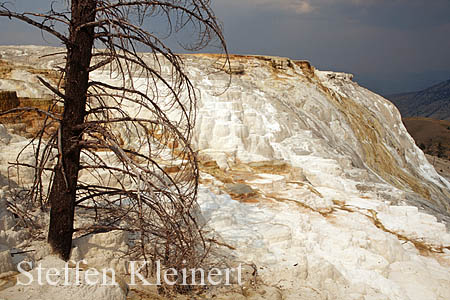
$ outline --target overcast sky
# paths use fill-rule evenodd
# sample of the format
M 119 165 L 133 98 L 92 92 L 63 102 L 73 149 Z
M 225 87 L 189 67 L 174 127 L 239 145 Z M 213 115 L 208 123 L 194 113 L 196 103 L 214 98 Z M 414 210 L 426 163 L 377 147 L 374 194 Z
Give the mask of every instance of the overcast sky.
M 319 69 L 352 72 L 360 84 L 382 94 L 419 90 L 439 81 L 450 79 L 450 0 L 211 0 L 217 17 L 222 21 L 226 38 L 230 52 L 244 54 L 260 54 L 284 56 L 296 59 L 306 59 Z M 27 27 L 0 17 L 0 44 L 43 44 L 41 34 L 32 31 Z M 33 10 L 38 9 L 45 10 L 50 4 L 50 0 L 13 0 L 19 9 Z

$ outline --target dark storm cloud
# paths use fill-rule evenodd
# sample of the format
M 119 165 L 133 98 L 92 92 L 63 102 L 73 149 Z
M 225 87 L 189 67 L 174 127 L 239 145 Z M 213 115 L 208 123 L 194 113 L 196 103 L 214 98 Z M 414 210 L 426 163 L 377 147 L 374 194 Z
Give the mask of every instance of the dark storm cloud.
M 355 73 L 356 77 L 362 84 L 385 94 L 399 91 L 419 89 L 438 81 L 450 78 L 450 1 L 446 0 L 423 1 L 419 0 L 315 0 L 308 1 L 296 0 L 229 0 L 220 2 L 216 1 L 216 14 L 224 20 L 226 37 L 232 52 L 239 52 L 277 55 L 300 59 L 308 59 L 319 68 L 345 71 Z
M 214 9 L 218 17 L 224 24 L 225 35 L 231 52 L 285 56 L 297 59 L 307 59 L 320 68 L 354 73 L 358 82 L 383 94 L 408 90 L 417 90 L 438 81 L 450 78 L 450 0 L 273 0 L 212 0 Z M 42 43 L 40 33 L 25 25 L 0 18 L 0 44 L 31 44 Z M 50 7 L 51 0 L 15 0 L 18 10 L 37 10 L 44 11 Z M 63 4 L 66 0 L 60 0 L 56 3 Z M 177 45 L 169 41 L 169 45 Z

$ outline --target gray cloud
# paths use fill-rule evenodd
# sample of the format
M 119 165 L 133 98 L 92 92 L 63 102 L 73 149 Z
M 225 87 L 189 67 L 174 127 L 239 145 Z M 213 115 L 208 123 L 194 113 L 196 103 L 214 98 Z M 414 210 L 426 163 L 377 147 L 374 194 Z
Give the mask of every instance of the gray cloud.
M 262 8 L 268 10 L 280 10 L 288 12 L 293 12 L 297 14 L 303 14 L 310 13 L 314 11 L 316 7 L 311 2 L 311 0 L 274 0 L 276 1 L 268 0 L 242 0 L 244 1 L 236 0 L 230 0 L 226 2 L 230 5 L 236 6 L 240 5 L 257 7 Z
M 370 88 L 382 93 L 388 93 L 419 89 L 436 81 L 450 79 L 450 4 L 450 0 L 212 0 L 213 7 L 219 19 L 223 22 L 225 34 L 231 53 L 262 54 L 284 56 L 296 59 L 307 59 L 320 68 L 354 73 L 358 81 Z M 44 44 L 39 31 L 33 30 L 29 26 L 0 17 L 0 44 Z M 44 11 L 50 7 L 51 0 L 15 0 L 18 9 L 32 11 L 37 10 Z M 183 51 L 172 41 L 167 42 L 178 51 Z M 66 0 L 58 0 L 59 6 Z M 191 37 L 185 36 L 186 41 Z
M 236 6 L 258 7 L 259 9 L 274 10 L 279 10 L 287 12 L 294 14 L 304 14 L 313 13 L 319 12 L 323 8 L 332 5 L 339 5 L 348 4 L 358 6 L 367 7 L 375 4 L 379 4 L 388 1 L 384 0 L 228 0 L 225 5 Z M 396 0 L 402 2 L 405 0 Z M 411 1 L 417 1 L 415 0 L 408 0 Z
M 299 59 L 307 59 L 320 68 L 352 72 L 361 83 L 381 93 L 388 93 L 418 89 L 435 82 L 440 74 L 442 80 L 446 80 L 446 73 L 450 78 L 450 18 L 450 0 L 435 0 L 431 1 L 415 0 L 307 0 L 311 8 L 306 11 L 295 11 L 290 5 L 301 3 L 293 0 L 229 0 L 221 2 L 216 1 L 216 14 L 224 21 L 226 37 L 232 52 L 279 55 Z

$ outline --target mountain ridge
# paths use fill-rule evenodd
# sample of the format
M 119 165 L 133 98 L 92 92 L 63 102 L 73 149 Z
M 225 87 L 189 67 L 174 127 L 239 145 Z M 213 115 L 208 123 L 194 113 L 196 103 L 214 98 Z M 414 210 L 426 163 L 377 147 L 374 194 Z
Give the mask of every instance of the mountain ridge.
M 386 96 L 386 98 L 393 102 L 398 108 L 404 118 L 409 117 L 423 117 L 444 120 L 450 120 L 450 79 L 448 79 L 423 90 L 415 92 L 410 92 L 394 94 Z

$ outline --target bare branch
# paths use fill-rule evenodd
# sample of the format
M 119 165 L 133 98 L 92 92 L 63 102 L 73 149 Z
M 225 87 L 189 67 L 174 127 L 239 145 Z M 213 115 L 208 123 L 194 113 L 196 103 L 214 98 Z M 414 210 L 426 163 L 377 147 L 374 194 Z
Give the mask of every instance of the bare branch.
M 70 43 L 68 39 L 62 34 L 57 31 L 51 27 L 38 22 L 28 17 L 23 12 L 23 14 L 12 12 L 8 10 L 3 6 L 5 5 L 0 5 L 1 9 L 0 10 L 0 16 L 5 16 L 11 19 L 12 18 L 20 20 L 25 22 L 46 32 L 49 33 L 57 38 L 62 42 L 67 45 L 71 44 Z
M 0 112 L 0 116 L 6 115 L 17 112 L 37 112 L 37 113 L 45 115 L 55 120 L 60 121 L 61 121 L 61 118 L 48 111 L 45 111 L 35 107 L 18 107 L 2 112 Z
M 199 266 L 209 253 L 209 239 L 204 238 L 204 233 L 195 216 L 199 172 L 196 154 L 191 145 L 192 132 L 195 124 L 197 95 L 180 56 L 176 55 L 164 42 L 164 38 L 181 30 L 192 30 L 196 39 L 184 47 L 194 50 L 202 48 L 212 41 L 218 41 L 226 55 L 227 50 L 220 26 L 210 7 L 209 0 L 123 1 L 101 0 L 80 0 L 76 2 L 67 1 L 67 11 L 56 12 L 53 5 L 48 13 L 13 13 L 0 3 L 0 15 L 21 20 L 55 36 L 65 44 L 67 51 L 57 54 L 65 54 L 66 66 L 60 69 L 60 80 L 56 87 L 46 79 L 38 76 L 39 81 L 52 92 L 64 107 L 61 118 L 51 111 L 45 112 L 36 108 L 17 108 L 1 114 L 19 111 L 34 111 L 46 116 L 45 125 L 52 119 L 58 122 L 58 130 L 47 139 L 43 128 L 29 145 L 35 153 L 35 161 L 31 164 L 17 160 L 14 166 L 27 167 L 34 171 L 35 177 L 30 193 L 34 195 L 30 207 L 38 200 L 40 208 L 51 205 L 51 218 L 50 227 L 58 225 L 60 230 L 49 230 L 49 240 L 67 259 L 71 244 L 60 245 L 61 236 L 53 233 L 64 232 L 64 241 L 71 240 L 74 230 L 76 235 L 111 230 L 126 230 L 137 236 L 132 254 L 142 258 L 161 259 L 166 267 Z M 156 16 L 166 19 L 168 31 L 165 36 L 146 30 L 147 21 Z M 78 216 L 82 213 L 87 227 L 73 229 L 73 219 L 66 217 L 73 213 Z M 61 215 L 55 213 L 54 206 L 64 207 L 66 228 L 56 221 Z M 68 37 L 55 30 L 55 23 L 67 28 Z M 50 183 L 46 186 L 44 176 L 50 177 Z M 72 211 L 76 205 L 80 208 L 76 212 Z M 139 53 L 143 48 L 147 53 Z

